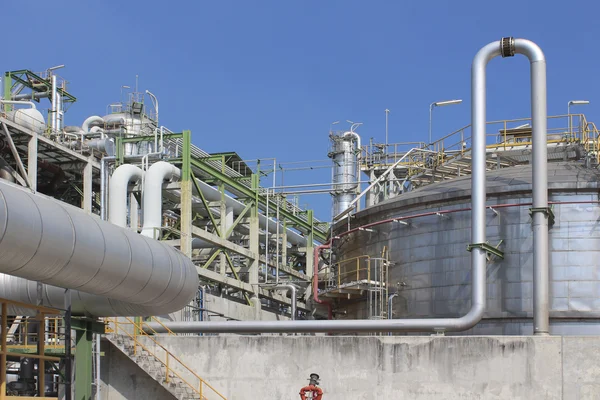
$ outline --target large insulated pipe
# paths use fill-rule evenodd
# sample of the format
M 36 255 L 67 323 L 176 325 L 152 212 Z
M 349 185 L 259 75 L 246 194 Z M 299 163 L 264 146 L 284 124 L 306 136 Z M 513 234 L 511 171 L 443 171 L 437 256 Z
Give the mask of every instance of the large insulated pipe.
M 162 187 L 164 182 L 178 179 L 180 176 L 180 170 L 170 163 L 163 161 L 158 161 L 149 168 L 145 175 L 144 181 L 143 208 L 143 227 L 141 233 L 144 236 L 158 239 L 162 225 Z
M 77 290 L 131 303 L 179 310 L 193 298 L 197 291 L 198 279 L 195 267 L 183 254 L 167 245 L 142 236 L 130 230 L 121 228 L 92 216 L 79 209 L 39 194 L 33 194 L 15 185 L 0 180 L 0 272 L 60 287 Z
M 135 184 L 141 180 L 143 172 L 139 167 L 129 164 L 123 164 L 114 171 L 109 184 L 109 222 L 121 227 L 127 227 L 127 221 L 128 209 L 127 205 L 128 195 L 128 189 L 131 184 Z M 129 213 L 137 212 L 137 208 L 133 207 Z
M 167 304 L 163 306 L 141 305 L 115 300 L 102 296 L 94 295 L 72 289 L 71 293 L 72 299 L 72 316 L 99 317 L 130 316 L 142 316 L 161 315 L 180 310 Z M 38 282 L 0 273 L 0 298 L 11 300 L 34 305 L 38 304 Z M 50 285 L 42 284 L 42 304 L 48 307 L 59 309 L 64 309 L 64 295 L 65 289 Z M 35 309 L 8 305 L 8 315 L 36 315 Z
M 471 239 L 473 246 L 471 253 L 471 284 L 472 298 L 471 309 L 464 316 L 457 318 L 367 320 L 291 321 L 246 321 L 224 322 L 167 322 L 164 327 L 157 324 L 150 326 L 160 332 L 165 332 L 166 328 L 174 332 L 253 333 L 328 332 L 423 332 L 427 331 L 442 332 L 468 330 L 477 324 L 483 317 L 486 305 L 486 254 L 482 246 L 486 242 L 485 217 L 486 189 L 486 66 L 490 60 L 502 54 L 506 56 L 516 53 L 523 53 L 530 59 L 532 66 L 532 118 L 534 137 L 534 147 L 545 147 L 545 120 L 546 116 L 545 97 L 545 66 L 543 55 L 538 46 L 529 41 L 521 39 L 503 39 L 486 45 L 478 52 L 473 60 L 471 80 L 472 106 L 472 150 L 471 209 Z M 535 176 L 545 174 L 539 167 L 545 166 L 546 158 L 540 159 L 540 155 L 546 155 L 544 150 L 540 153 L 536 153 L 534 164 L 534 193 L 546 192 L 545 177 Z M 538 233 L 542 228 L 534 229 L 534 246 L 540 246 L 534 251 L 543 263 L 544 257 L 538 253 L 547 249 L 547 229 L 545 244 Z M 536 204 L 540 207 L 548 207 L 541 197 Z M 536 274 L 536 279 L 544 279 L 544 274 Z M 547 269 L 547 265 L 536 264 L 538 268 Z M 540 226 L 547 220 L 542 221 L 538 221 Z

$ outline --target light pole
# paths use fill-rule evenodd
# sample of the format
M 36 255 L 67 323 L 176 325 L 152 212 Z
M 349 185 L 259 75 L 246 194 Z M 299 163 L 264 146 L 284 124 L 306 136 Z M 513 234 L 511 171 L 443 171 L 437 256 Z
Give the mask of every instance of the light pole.
M 572 100 L 568 102 L 568 115 L 567 113 L 568 120 L 569 134 L 572 134 L 572 119 L 570 113 L 570 107 L 573 105 L 586 105 L 590 103 L 590 101 L 586 100 Z
M 586 105 L 590 103 L 590 101 L 586 100 L 572 100 L 568 102 L 568 115 L 570 115 L 570 109 L 571 105 Z
M 148 90 L 144 91 L 150 96 L 154 104 L 156 117 L 156 124 L 158 128 L 159 124 L 159 105 L 157 97 L 152 93 Z
M 388 119 L 390 111 L 389 109 L 385 109 L 386 116 L 385 135 L 385 143 L 386 147 L 385 148 L 385 153 L 387 157 L 388 151 Z
M 462 99 L 458 99 L 454 100 L 450 100 L 444 101 L 434 102 L 430 104 L 429 128 L 429 144 L 433 143 L 432 142 L 432 112 L 434 107 L 438 107 L 452 105 L 458 104 L 462 103 Z

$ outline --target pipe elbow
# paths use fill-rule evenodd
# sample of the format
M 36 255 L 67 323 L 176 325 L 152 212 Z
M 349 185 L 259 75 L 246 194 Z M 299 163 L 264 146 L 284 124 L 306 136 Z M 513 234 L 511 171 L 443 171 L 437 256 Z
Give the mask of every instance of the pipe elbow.
M 112 175 L 109 186 L 109 222 L 122 227 L 126 227 L 127 223 L 127 189 L 130 184 L 134 184 L 140 181 L 142 177 L 142 171 L 139 167 L 129 164 L 123 164 L 116 169 Z
M 89 132 L 89 128 L 91 124 L 104 124 L 104 120 L 102 117 L 98 116 L 91 116 L 87 118 L 83 121 L 82 128 L 85 134 Z
M 514 39 L 514 43 L 515 53 L 522 54 L 526 56 L 530 61 L 532 63 L 540 61 L 545 61 L 545 56 L 543 52 L 539 46 L 535 43 L 529 40 L 525 39 Z
M 456 323 L 453 327 L 452 331 L 465 331 L 470 329 L 477 325 L 482 319 L 484 315 L 485 311 L 485 304 L 481 303 L 475 303 L 467 314 L 457 319 Z
M 476 54 L 473 60 L 472 69 L 480 67 L 485 67 L 490 60 L 497 56 L 501 55 L 501 41 L 494 41 L 481 48 Z

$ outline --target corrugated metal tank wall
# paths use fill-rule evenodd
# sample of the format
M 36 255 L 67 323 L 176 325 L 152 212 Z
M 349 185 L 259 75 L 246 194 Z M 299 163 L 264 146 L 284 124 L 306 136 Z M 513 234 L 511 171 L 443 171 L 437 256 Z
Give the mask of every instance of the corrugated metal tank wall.
M 441 216 L 429 216 L 412 219 L 408 226 L 395 223 L 380 225 L 370 231 L 361 231 L 338 243 L 338 260 L 366 254 L 376 258 L 387 245 L 393 264 L 389 270 L 389 293 L 399 293 L 393 301 L 393 318 L 454 317 L 466 313 L 470 306 L 470 258 L 466 248 L 470 241 L 470 211 L 463 211 Z M 594 203 L 581 204 L 557 204 L 552 206 L 557 220 L 550 230 L 550 278 L 551 332 L 555 334 L 600 334 L 600 206 Z M 504 260 L 494 259 L 488 263 L 487 308 L 485 319 L 467 334 L 532 334 L 532 233 L 528 205 L 487 210 L 487 232 L 489 243 L 495 245 L 503 239 Z M 470 179 L 466 177 L 427 186 L 358 213 L 352 223 L 353 227 L 380 220 L 433 211 L 470 208 Z M 550 202 L 598 202 L 600 171 L 574 163 L 554 163 L 549 165 L 549 179 Z M 488 205 L 531 202 L 531 170 L 528 165 L 490 172 L 488 176 Z M 366 302 L 341 305 L 347 312 L 346 318 L 366 318 Z M 347 226 L 338 226 L 337 232 L 345 231 Z

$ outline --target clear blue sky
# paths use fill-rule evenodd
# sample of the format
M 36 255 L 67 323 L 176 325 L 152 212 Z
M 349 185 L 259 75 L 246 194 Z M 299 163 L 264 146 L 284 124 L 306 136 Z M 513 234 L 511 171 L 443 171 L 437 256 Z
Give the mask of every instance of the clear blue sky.
M 371 137 L 384 141 L 385 109 L 390 109 L 390 142 L 426 139 L 428 124 L 428 107 L 431 102 L 455 98 L 465 99 L 462 105 L 436 109 L 434 136 L 440 136 L 470 122 L 470 62 L 480 47 L 503 36 L 525 37 L 540 44 L 548 60 L 548 114 L 565 114 L 568 100 L 585 99 L 592 103 L 577 109 L 594 121 L 600 122 L 599 67 L 600 5 L 595 1 L 333 1 L 121 1 L 58 1 L 29 3 L 7 2 L 3 6 L 3 26 L 6 42 L 0 64 L 2 71 L 20 69 L 42 70 L 59 63 L 68 65 L 60 74 L 66 76 L 78 101 L 66 114 L 67 125 L 81 124 L 85 116 L 105 113 L 107 104 L 118 100 L 120 85 L 134 85 L 136 73 L 140 75 L 140 88 L 152 90 L 160 99 L 160 122 L 174 130 L 192 129 L 194 143 L 210 152 L 235 150 L 245 159 L 275 157 L 281 161 L 326 159 L 329 123 L 348 119 L 365 123 L 359 131 L 366 142 Z M 508 60 L 494 60 L 488 69 L 488 120 L 525 117 L 530 115 L 528 62 L 523 56 Z M 318 217 L 329 219 L 329 196 L 303 198 L 314 202 Z M 328 181 L 329 173 L 321 170 L 295 181 Z

